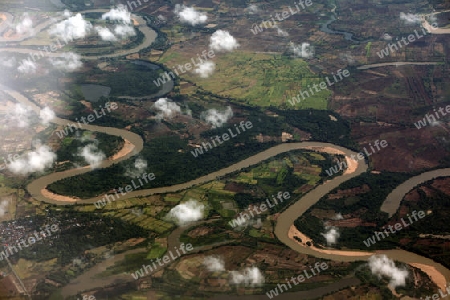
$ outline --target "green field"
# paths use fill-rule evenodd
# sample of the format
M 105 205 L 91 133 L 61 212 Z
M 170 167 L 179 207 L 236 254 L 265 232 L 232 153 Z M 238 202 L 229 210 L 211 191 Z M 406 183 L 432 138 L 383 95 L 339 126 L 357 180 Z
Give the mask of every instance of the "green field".
M 322 90 L 313 94 L 293 107 L 287 101 L 302 91 L 309 90 L 308 86 L 324 81 L 320 76 L 313 74 L 309 68 L 308 63 L 301 59 L 275 55 L 235 52 L 236 53 L 218 54 L 211 60 L 216 64 L 215 72 L 208 78 L 204 79 L 191 72 L 179 74 L 183 78 L 196 83 L 199 87 L 216 94 L 233 98 L 254 106 L 273 106 L 300 109 L 311 108 L 323 110 L 327 108 L 327 102 L 331 92 L 327 90 Z M 168 50 L 159 61 L 164 63 L 169 67 L 190 62 L 190 57 L 174 55 L 173 50 Z

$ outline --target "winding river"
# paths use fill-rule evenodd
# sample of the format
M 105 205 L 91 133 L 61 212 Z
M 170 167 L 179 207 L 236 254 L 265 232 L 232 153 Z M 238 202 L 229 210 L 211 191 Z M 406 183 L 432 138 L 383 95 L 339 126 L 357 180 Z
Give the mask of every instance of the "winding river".
M 434 179 L 438 177 L 446 177 L 450 176 L 450 167 L 445 169 L 440 169 L 427 172 L 421 174 L 417 176 L 411 178 L 401 184 L 390 193 L 387 197 L 383 203 L 380 208 L 381 211 L 388 213 L 390 218 L 396 212 L 400 205 L 400 203 L 404 196 L 406 194 L 415 187 L 427 181 Z
M 140 25 L 134 26 L 145 35 L 142 43 L 133 48 L 127 49 L 122 49 L 113 53 L 97 55 L 81 56 L 83 60 L 96 60 L 100 59 L 124 56 L 136 53 L 146 48 L 150 47 L 157 37 L 157 33 L 152 29 L 146 25 L 146 20 L 141 17 L 136 15 L 132 15 L 132 18 Z M 34 53 L 40 55 L 42 51 L 34 49 L 13 47 L 1 47 L 0 52 L 9 52 L 25 54 L 30 54 Z M 93 9 L 80 12 L 81 13 L 105 13 L 109 11 L 109 9 Z M 46 57 L 60 57 L 64 55 L 64 52 L 44 52 Z M 40 24 L 39 29 L 43 30 L 53 22 L 48 21 L 43 24 Z M 28 36 L 23 37 L 13 41 L 20 41 L 30 37 Z
M 310 247 L 296 241 L 290 233 L 294 220 L 300 216 L 310 207 L 318 202 L 320 198 L 342 183 L 367 171 L 367 163 L 359 161 L 354 172 L 347 172 L 343 175 L 328 181 L 317 187 L 299 199 L 279 216 L 276 224 L 275 231 L 277 238 L 289 247 L 301 253 L 312 255 L 316 257 L 338 261 L 364 261 L 375 252 L 352 251 L 345 251 L 328 249 L 324 250 Z M 353 151 L 333 144 L 314 142 L 304 142 L 300 143 L 291 143 L 278 145 L 241 161 L 230 166 L 188 182 L 181 184 L 158 188 L 134 191 L 126 194 L 120 200 L 153 194 L 160 194 L 180 191 L 215 179 L 219 176 L 223 176 L 242 169 L 259 163 L 281 153 L 299 149 L 304 149 L 332 153 L 342 153 L 349 159 L 350 155 L 357 155 Z M 92 171 L 89 166 L 50 174 L 36 179 L 27 186 L 28 191 L 35 199 L 45 202 L 58 205 L 65 205 L 77 203 L 92 203 L 103 197 L 100 196 L 84 200 L 76 199 L 69 199 L 46 192 L 46 187 L 53 182 L 69 177 Z M 375 251 L 376 254 L 384 254 L 393 259 L 419 268 L 430 276 L 439 287 L 443 288 L 450 277 L 450 270 L 435 262 L 430 259 L 402 250 Z M 138 135 L 122 129 L 82 124 L 80 128 L 92 131 L 96 131 L 121 137 L 125 139 L 129 148 L 125 154 L 102 162 L 99 168 L 105 168 L 138 154 L 143 148 L 143 139 Z M 424 176 L 415 180 L 411 179 L 398 187 L 395 200 L 388 197 L 382 207 L 390 212 L 395 212 L 405 191 L 409 191 L 422 180 L 429 180 L 431 175 L 425 173 L 413 178 Z M 105 57 L 114 57 L 135 53 L 149 46 L 156 37 L 156 33 L 144 25 L 139 28 L 145 35 L 144 43 L 132 49 L 124 50 L 108 55 L 83 57 L 83 59 L 97 59 Z M 0 85 L 5 92 L 19 102 L 30 107 L 39 115 L 40 108 L 20 93 L 8 87 Z M 20 48 L 1 48 L 0 51 L 12 51 L 26 54 L 39 51 Z M 61 125 L 65 125 L 73 121 L 57 118 L 52 122 Z M 97 9 L 84 12 L 104 12 L 108 10 Z M 145 24 L 144 20 L 136 17 L 139 24 Z M 50 53 L 49 56 L 59 56 L 63 53 Z M 448 172 L 448 169 L 433 171 L 436 172 Z
M 330 16 L 332 18 L 325 23 L 321 25 L 320 30 L 323 32 L 330 34 L 343 35 L 345 39 L 346 40 L 351 41 L 357 43 L 365 43 L 371 41 L 373 41 L 373 39 L 369 39 L 361 40 L 354 39 L 354 33 L 343 31 L 339 31 L 328 28 L 330 24 L 337 20 L 334 12 L 336 8 L 335 6 L 332 11 L 334 14 Z
M 307 209 L 319 201 L 319 199 L 344 182 L 367 171 L 368 166 L 365 162 L 359 161 L 354 171 L 325 182 L 299 199 L 279 216 L 275 229 L 275 233 L 278 239 L 291 248 L 301 253 L 308 254 L 316 257 L 338 261 L 358 261 L 365 260 L 371 256 L 372 252 L 349 253 L 339 250 L 329 250 L 323 251 L 300 244 L 289 235 L 289 231 L 293 225 L 295 219 L 302 215 Z M 188 182 L 181 184 L 158 188 L 132 191 L 121 198 L 121 200 L 141 196 L 174 192 L 179 191 L 214 180 L 219 176 L 223 176 L 259 163 L 279 154 L 294 150 L 303 149 L 332 153 L 344 154 L 348 160 L 352 153 L 355 157 L 357 153 L 350 150 L 333 144 L 317 142 L 304 142 L 300 143 L 292 143 L 280 144 L 250 157 L 230 166 Z M 450 277 L 450 270 L 432 260 L 404 250 L 375 251 L 379 254 L 385 254 L 392 259 L 421 268 L 424 272 L 428 274 L 438 286 L 442 288 Z M 58 205 L 64 205 L 78 203 L 92 203 L 98 200 L 101 196 L 85 200 L 75 199 L 71 201 L 62 201 L 52 195 L 45 195 L 41 192 L 50 184 L 61 179 L 85 173 L 92 170 L 88 167 L 84 167 L 50 174 L 39 178 L 29 184 L 27 188 L 29 193 L 36 199 L 45 202 Z M 143 147 L 143 142 L 141 137 L 131 132 L 121 129 L 82 124 L 84 129 L 120 136 L 134 144 L 134 150 L 116 160 L 104 160 L 100 167 L 105 168 L 139 153 Z M 1 85 L 6 93 L 25 105 L 30 105 L 35 112 L 39 113 L 40 108 L 18 92 Z M 53 121 L 57 124 L 65 124 L 70 121 L 59 118 Z M 415 185 L 408 188 L 411 189 L 416 185 L 417 181 L 410 181 Z M 429 175 L 424 177 L 428 179 Z

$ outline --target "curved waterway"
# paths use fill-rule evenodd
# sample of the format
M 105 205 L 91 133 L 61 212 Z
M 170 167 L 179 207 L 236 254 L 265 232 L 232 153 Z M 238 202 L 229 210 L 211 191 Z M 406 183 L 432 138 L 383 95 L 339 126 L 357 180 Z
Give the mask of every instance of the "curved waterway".
M 278 217 L 275 229 L 275 234 L 279 240 L 294 250 L 298 252 L 311 255 L 320 258 L 348 262 L 366 260 L 374 254 L 385 254 L 390 258 L 419 268 L 430 276 L 430 277 L 441 289 L 445 290 L 446 283 L 450 278 L 450 270 L 428 258 L 423 257 L 414 253 L 403 250 L 380 250 L 373 252 L 355 250 L 357 251 L 348 250 L 344 251 L 329 249 L 318 249 L 314 247 L 310 247 L 292 238 L 298 234 L 292 233 L 295 229 L 293 226 L 294 221 L 308 210 L 311 206 L 315 204 L 324 196 L 344 182 L 366 171 L 367 167 L 365 164 L 359 163 L 356 171 L 353 173 L 337 177 L 319 186 L 299 199 Z M 408 191 L 418 184 L 416 179 L 407 183 L 410 184 Z M 429 180 L 430 175 L 426 175 L 421 179 Z M 301 240 L 304 242 L 305 237 Z M 397 208 L 400 203 L 398 201 Z
M 358 261 L 365 260 L 375 253 L 380 254 L 385 254 L 392 259 L 417 267 L 429 275 L 440 288 L 444 287 L 446 280 L 450 279 L 450 270 L 435 262 L 430 259 L 402 250 L 392 250 L 371 252 L 334 250 L 330 249 L 324 250 L 306 246 L 293 239 L 289 232 L 293 225 L 294 221 L 313 205 L 318 202 L 320 198 L 342 183 L 366 171 L 367 167 L 366 162 L 359 162 L 355 171 L 335 178 L 322 184 L 299 199 L 279 216 L 275 229 L 275 233 L 278 239 L 291 248 L 301 253 L 312 255 L 316 257 L 338 261 Z M 348 157 L 355 153 L 342 147 L 327 143 L 311 142 L 303 142 L 278 145 L 239 162 L 228 167 L 185 183 L 171 186 L 130 192 L 120 199 L 174 192 L 180 191 L 215 179 L 219 176 L 223 176 L 259 163 L 272 157 L 285 152 L 301 149 L 315 150 L 321 152 L 340 152 Z M 43 202 L 59 205 L 65 205 L 77 203 L 92 203 L 100 199 L 104 195 L 84 200 L 68 198 L 46 192 L 46 187 L 53 182 L 66 178 L 79 175 L 91 171 L 90 166 L 47 175 L 39 178 L 29 184 L 27 188 L 32 197 Z M 138 154 L 143 148 L 143 141 L 140 136 L 124 129 L 81 124 L 81 129 L 101 132 L 122 137 L 131 148 L 125 154 L 102 162 L 99 168 L 105 168 Z M 95 56 L 84 56 L 83 59 L 92 60 L 107 57 L 115 57 L 135 53 L 150 46 L 156 38 L 156 32 L 146 26 L 145 20 L 138 16 L 132 15 L 139 24 L 139 28 L 145 35 L 143 43 L 132 49 L 122 50 L 112 54 Z M 19 102 L 31 107 L 38 115 L 41 109 L 20 93 L 7 87 L 0 85 L 4 91 Z M 409 191 L 422 180 L 426 181 L 430 179 L 429 175 L 425 173 L 397 188 L 397 196 L 407 189 Z M 393 201 L 388 197 L 383 208 L 392 212 L 399 208 L 400 200 Z M 10 51 L 18 53 L 39 53 L 38 50 L 19 48 L 1 48 L 0 51 Z M 345 38 L 357 42 L 362 42 L 353 39 L 353 33 L 332 31 L 327 28 L 335 19 L 328 21 L 325 27 L 334 34 L 344 34 Z M 326 290 L 334 285 L 338 287 L 342 285 L 342 280 L 325 288 L 316 289 L 311 291 L 315 293 Z M 57 118 L 52 122 L 61 125 L 67 125 L 73 121 Z M 107 12 L 107 9 L 96 9 L 83 12 Z M 64 53 L 52 53 L 45 55 L 57 57 Z M 246 299 L 259 299 L 260 296 L 247 296 L 251 297 Z M 355 284 L 354 279 L 342 279 L 351 280 L 346 283 Z M 283 296 L 279 299 L 292 299 Z M 442 170 L 437 170 L 433 172 L 442 172 Z
M 375 253 L 367 252 L 362 252 L 354 254 L 349 254 L 345 251 L 335 250 L 324 251 L 303 245 L 289 237 L 289 231 L 295 220 L 303 214 L 310 207 L 319 201 L 319 199 L 344 182 L 367 171 L 368 166 L 365 162 L 359 161 L 356 168 L 353 172 L 347 172 L 343 175 L 328 181 L 317 187 L 299 199 L 279 216 L 275 229 L 275 233 L 278 239 L 291 248 L 298 252 L 322 258 L 338 261 L 359 261 L 367 259 Z M 341 153 L 348 157 L 358 154 L 350 150 L 330 143 L 312 142 L 303 142 L 301 143 L 291 143 L 278 145 L 250 157 L 230 166 L 188 182 L 181 184 L 158 188 L 133 191 L 123 196 L 121 200 L 135 197 L 174 192 L 179 191 L 214 180 L 219 176 L 224 176 L 231 173 L 257 164 L 279 154 L 294 150 L 304 149 L 332 153 Z M 36 199 L 45 202 L 58 205 L 64 205 L 77 203 L 93 203 L 103 196 L 96 197 L 85 200 L 74 199 L 70 201 L 58 200 L 57 195 L 43 195 L 46 186 L 61 179 L 82 174 L 92 170 L 88 167 L 84 167 L 50 174 L 39 178 L 29 184 L 27 188 L 29 193 Z M 438 286 L 442 288 L 450 277 L 450 270 L 430 259 L 402 250 L 375 251 L 379 254 L 385 254 L 392 259 L 421 268 L 424 272 L 428 274 Z M 105 168 L 139 153 L 143 147 L 143 140 L 139 135 L 121 129 L 82 124 L 82 128 L 93 131 L 97 131 L 113 135 L 120 136 L 134 144 L 134 150 L 115 160 L 109 160 L 103 161 L 100 167 Z M 39 115 L 40 108 L 18 92 L 4 86 L 0 86 L 8 94 L 24 105 L 30 106 Z M 71 121 L 58 118 L 53 123 L 64 125 Z
M 356 68 L 360 70 L 365 70 L 375 68 L 389 66 L 394 66 L 399 67 L 397 66 L 414 65 L 439 65 L 444 63 L 442 62 L 389 62 L 385 63 L 378 63 L 367 65 L 362 65 Z
M 373 41 L 373 39 L 359 40 L 353 38 L 355 34 L 350 32 L 344 31 L 337 31 L 329 28 L 329 25 L 336 21 L 337 19 L 333 13 L 330 20 L 329 20 L 325 23 L 321 25 L 320 30 L 323 32 L 330 34 L 343 35 L 345 39 L 346 40 L 351 41 L 357 43 L 365 43 L 371 41 Z
M 94 55 L 84 56 L 80 56 L 85 60 L 95 60 L 107 58 L 118 57 L 136 53 L 144 49 L 149 47 L 154 42 L 157 37 L 157 33 L 152 29 L 146 25 L 146 20 L 139 16 L 133 14 L 131 18 L 140 24 L 135 27 L 144 34 L 143 42 L 135 47 L 130 49 L 122 49 L 113 53 L 107 54 Z M 9 47 L 0 48 L 0 52 L 10 52 L 26 54 L 34 54 L 41 55 L 42 51 L 34 49 L 25 48 Z M 59 57 L 63 56 L 66 52 L 44 52 L 44 57 Z M 94 12 L 100 13 L 104 13 L 109 11 L 109 9 L 95 9 L 82 11 L 79 13 L 90 13 Z M 48 21 L 38 27 L 39 32 L 43 30 L 51 24 L 50 21 Z M 22 39 L 29 38 L 27 36 Z
M 380 208 L 381 211 L 388 213 L 390 218 L 397 211 L 404 196 L 415 187 L 427 181 L 432 180 L 438 177 L 446 177 L 450 176 L 450 167 L 445 169 L 440 169 L 427 172 L 421 174 L 411 178 L 401 184 L 390 193 L 382 204 Z

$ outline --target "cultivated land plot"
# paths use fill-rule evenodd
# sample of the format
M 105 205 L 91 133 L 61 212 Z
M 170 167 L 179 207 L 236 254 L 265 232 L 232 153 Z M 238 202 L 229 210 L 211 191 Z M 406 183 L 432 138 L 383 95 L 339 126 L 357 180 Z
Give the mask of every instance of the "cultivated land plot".
M 318 84 L 323 81 L 321 77 L 311 72 L 307 63 L 303 59 L 286 57 L 279 55 L 272 55 L 243 52 L 226 53 L 217 53 L 212 60 L 216 65 L 216 69 L 213 75 L 204 79 L 190 72 L 180 74 L 180 77 L 195 82 L 199 87 L 217 94 L 231 97 L 251 105 L 263 106 L 292 107 L 287 101 L 298 94 L 302 90 L 307 90 L 309 85 Z M 326 109 L 328 100 L 331 93 L 328 89 L 315 93 L 295 106 L 296 109 L 312 108 L 317 109 Z M 191 62 L 191 58 L 196 57 L 196 52 L 201 53 L 200 49 L 192 53 L 175 54 L 176 49 L 169 49 L 158 62 L 162 62 L 171 67 Z

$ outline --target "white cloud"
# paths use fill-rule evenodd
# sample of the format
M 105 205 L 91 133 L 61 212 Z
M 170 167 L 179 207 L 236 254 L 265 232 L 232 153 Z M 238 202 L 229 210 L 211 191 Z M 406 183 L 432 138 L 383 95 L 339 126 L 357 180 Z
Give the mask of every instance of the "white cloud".
M 122 40 L 130 36 L 135 36 L 136 32 L 132 24 L 131 13 L 127 9 L 125 5 L 120 4 L 115 8 L 112 9 L 108 12 L 103 14 L 102 17 L 103 20 L 108 20 L 117 21 L 122 24 L 115 25 L 114 30 L 114 34 L 107 28 L 97 26 L 95 29 L 101 38 L 106 41 L 117 41 L 119 36 Z
M 421 22 L 421 18 L 419 15 L 413 14 L 410 13 L 406 14 L 402 12 L 400 14 L 400 19 L 404 21 L 407 24 L 420 24 Z
M 21 128 L 28 127 L 30 123 L 30 118 L 32 114 L 32 110 L 28 107 L 18 103 L 16 103 L 13 108 L 13 109 L 8 111 L 7 116 L 8 122 L 9 122 L 16 125 Z
M 352 56 L 350 52 L 340 52 L 339 55 L 340 59 L 344 61 L 350 65 L 352 65 L 356 63 L 356 59 Z
M 17 24 L 15 29 L 18 34 L 31 33 L 33 33 L 33 23 L 31 19 L 28 14 L 29 13 L 24 13 L 22 17 L 22 20 Z
M 8 59 L 4 58 L 1 58 L 0 61 L 0 65 L 8 68 L 12 68 L 16 66 L 17 61 L 16 61 L 15 57 L 12 57 Z
M 71 16 L 67 19 L 56 24 L 50 28 L 49 33 L 56 36 L 62 40 L 72 41 L 78 39 L 86 37 L 91 31 L 93 27 L 91 23 L 85 20 L 81 14 L 82 13 L 78 13 L 74 16 Z M 69 16 L 68 12 L 65 16 Z
M 333 218 L 333 220 L 343 220 L 344 218 L 341 213 L 337 213 Z
M 176 4 L 174 12 L 179 18 L 181 22 L 188 23 L 193 26 L 200 24 L 205 23 L 208 19 L 206 14 L 201 12 L 196 11 L 193 7 L 187 7 L 183 5 L 177 4 Z
M 215 66 L 214 62 L 210 61 L 205 61 L 201 63 L 200 63 L 196 69 L 195 68 L 194 73 L 199 74 L 201 78 L 207 78 L 214 73 L 215 67 Z
M 438 126 L 442 126 L 443 124 L 441 121 L 433 120 L 430 122 L 430 126 L 433 127 Z
M 337 239 L 338 239 L 340 235 L 338 229 L 339 228 L 326 226 L 325 229 L 328 232 L 322 234 L 325 238 L 329 246 L 337 243 Z
M 158 119 L 169 119 L 176 115 L 181 113 L 181 109 L 179 105 L 174 102 L 173 102 L 167 98 L 160 98 L 154 103 L 154 108 L 159 111 L 158 115 L 157 116 Z
M 3 217 L 7 211 L 9 202 L 8 200 L 5 200 L 0 202 L 0 217 Z
M 437 19 L 436 15 L 433 14 L 433 16 L 432 14 L 429 18 L 428 16 L 428 21 L 433 28 L 437 28 L 439 27 L 437 23 Z
M 36 73 L 37 68 L 37 64 L 32 61 L 31 59 L 26 59 L 28 60 L 23 59 L 20 63 L 17 70 L 21 73 L 28 74 L 32 73 Z
M 114 29 L 114 33 L 119 36 L 123 39 L 127 38 L 129 36 L 135 36 L 136 34 L 135 30 L 132 26 L 128 25 L 116 25 Z
M 259 9 L 257 5 L 253 4 L 249 5 L 245 10 L 250 14 L 254 14 L 258 13 Z
M 128 169 L 126 173 L 124 174 L 127 176 L 135 178 L 140 176 L 147 168 L 147 162 L 145 159 L 141 158 L 137 158 L 135 161 L 133 169 Z
M 405 286 L 406 279 L 409 275 L 409 272 L 405 269 L 401 269 L 396 267 L 394 261 L 390 259 L 385 255 L 373 255 L 368 259 L 368 263 L 372 273 L 379 276 L 380 278 L 383 276 L 390 279 L 389 287 L 395 288 L 398 286 Z
M 68 53 L 63 53 L 62 57 L 56 58 L 49 58 L 49 60 L 53 66 L 57 68 L 58 69 L 70 72 L 70 71 L 74 71 L 79 68 L 83 66 L 83 64 L 81 60 L 81 56 L 75 53 L 71 52 L 66 52 Z
M 265 279 L 261 271 L 256 267 L 249 267 L 251 268 L 247 268 L 242 271 L 231 271 L 230 273 L 231 277 L 230 278 L 230 282 L 233 284 L 243 284 L 247 286 L 249 285 L 252 286 L 258 286 L 262 285 L 265 281 Z
M 214 127 L 212 128 L 220 127 L 224 124 L 233 116 L 233 112 L 230 106 L 228 106 L 226 110 L 222 112 L 217 111 L 219 110 L 214 109 L 210 109 L 206 111 L 201 113 L 201 118 Z
M 84 159 L 93 169 L 98 167 L 101 163 L 104 159 L 105 160 L 106 156 L 103 152 L 99 150 L 96 144 L 89 144 L 84 147 L 79 149 L 79 151 L 78 155 L 83 157 Z
M 117 38 L 108 28 L 97 26 L 96 25 L 95 29 L 102 40 L 107 41 L 117 41 Z
M 294 55 L 304 58 L 312 58 L 314 55 L 314 47 L 312 46 L 308 43 L 302 43 L 301 46 L 291 43 L 290 46 L 291 51 L 295 54 Z
M 276 25 L 273 27 L 277 28 L 277 34 L 280 36 L 285 36 L 285 37 L 289 36 L 288 32 L 283 30 Z
M 184 203 L 179 204 L 170 210 L 166 217 L 168 220 L 172 220 L 176 222 L 180 226 L 187 224 L 187 223 L 197 221 L 203 219 L 205 206 L 201 203 L 193 199 L 191 199 Z
M 393 37 L 387 33 L 386 32 L 383 36 L 383 39 L 386 41 L 392 41 Z
M 237 48 L 239 47 L 239 45 L 237 41 L 228 31 L 222 30 L 218 30 L 212 34 L 210 38 L 210 48 L 216 51 L 232 51 Z
M 43 124 L 44 123 L 45 125 L 49 124 L 50 121 L 56 117 L 56 116 L 53 110 L 48 107 L 44 107 L 44 108 L 40 110 L 40 118 Z
M 63 13 L 63 16 L 67 18 L 68 18 L 73 15 L 72 12 L 68 11 L 70 10 L 65 9 Z
M 23 157 L 13 161 L 9 164 L 7 164 L 7 168 L 12 172 L 16 174 L 24 175 L 30 173 L 39 171 L 43 171 L 47 168 L 52 166 L 57 157 L 55 153 L 51 151 L 49 147 L 45 145 L 38 145 L 36 151 L 28 152 L 26 157 Z
M 203 265 L 207 268 L 208 271 L 212 272 L 216 272 L 225 271 L 225 265 L 223 260 L 221 257 L 211 256 L 206 256 L 203 261 Z
M 96 26 L 95 29 L 100 38 L 105 41 L 109 41 L 113 42 L 119 40 L 120 37 L 120 39 L 124 39 L 130 36 L 135 36 L 136 32 L 133 26 L 129 25 L 119 25 L 121 24 L 114 26 L 114 33 L 109 29 L 105 27 Z
M 121 22 L 125 24 L 131 24 L 131 14 L 127 9 L 125 5 L 120 4 L 117 7 L 112 9 L 108 12 L 103 14 L 102 17 L 103 20 L 110 20 L 117 21 Z

